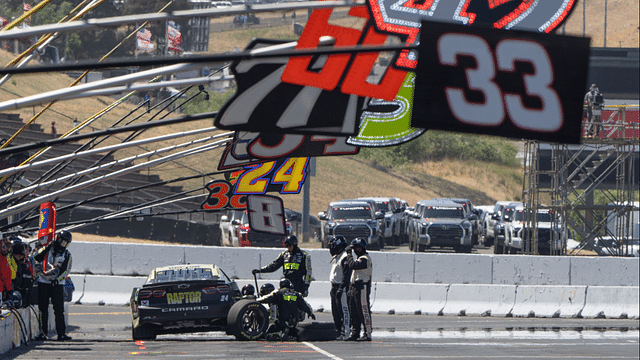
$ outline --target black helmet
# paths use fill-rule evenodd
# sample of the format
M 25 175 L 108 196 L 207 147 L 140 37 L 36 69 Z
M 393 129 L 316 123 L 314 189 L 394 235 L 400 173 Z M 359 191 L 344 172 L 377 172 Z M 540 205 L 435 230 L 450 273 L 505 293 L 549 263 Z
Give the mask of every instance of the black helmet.
M 23 242 L 19 241 L 14 241 L 12 245 L 11 252 L 15 255 L 25 255 L 25 245 Z
M 296 236 L 294 235 L 288 235 L 284 240 L 284 245 L 286 246 L 290 245 L 297 246 L 298 244 L 298 240 Z
M 366 250 L 367 246 L 367 241 L 363 238 L 356 238 L 352 240 L 351 245 L 352 245 L 354 249 L 356 254 L 359 255 L 363 254 Z M 362 249 L 360 252 L 358 248 Z
M 249 284 L 243 286 L 242 291 L 241 291 L 243 296 L 253 296 L 255 293 L 255 288 L 253 285 Z
M 341 235 L 339 235 L 332 237 L 331 240 L 330 239 L 329 244 L 330 253 L 332 256 L 338 254 L 343 251 L 346 247 L 347 246 L 347 242 L 345 238 Z
M 56 239 L 58 244 L 62 247 L 67 248 L 71 242 L 72 240 L 72 235 L 69 231 L 63 230 L 57 234 L 57 235 Z
M 284 288 L 293 289 L 293 285 L 289 279 L 283 278 L 282 280 L 281 278 L 279 285 L 281 289 Z
M 267 284 L 263 284 L 260 288 L 260 295 L 262 296 L 267 295 L 274 291 L 275 290 L 275 286 L 274 285 L 270 283 L 265 283 Z

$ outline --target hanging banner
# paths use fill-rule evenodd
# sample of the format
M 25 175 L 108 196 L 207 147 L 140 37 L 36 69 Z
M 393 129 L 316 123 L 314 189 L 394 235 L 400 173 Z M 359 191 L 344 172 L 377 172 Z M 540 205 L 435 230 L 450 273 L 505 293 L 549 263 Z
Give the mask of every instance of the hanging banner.
M 412 97 L 417 61 L 417 52 L 402 51 L 395 53 L 386 52 L 376 53 L 339 54 L 271 59 L 244 60 L 231 65 L 238 84 L 238 92 L 223 107 L 216 118 L 215 125 L 221 129 L 267 133 L 304 134 L 317 134 L 348 137 L 347 144 L 372 147 L 397 145 L 415 138 L 426 130 L 411 123 L 413 103 Z M 415 44 L 419 41 L 420 19 L 425 18 L 464 25 L 487 26 L 504 29 L 525 29 L 535 32 L 549 32 L 561 25 L 573 8 L 574 0 L 548 0 L 541 6 L 537 0 L 443 0 L 437 1 L 391 0 L 369 0 L 368 6 L 353 6 L 347 16 L 355 21 L 337 23 L 332 20 L 333 9 L 318 9 L 313 11 L 296 45 L 296 49 L 313 49 L 319 46 L 322 37 L 328 36 L 335 39 L 334 47 L 346 47 L 360 45 L 382 45 L 393 41 Z M 256 40 L 247 49 L 255 49 L 278 43 L 273 41 Z
M 513 30 L 508 32 L 503 30 L 423 21 L 421 30 L 423 34 L 419 49 L 419 65 L 417 69 L 412 125 L 426 128 L 564 143 L 580 143 L 582 118 L 583 90 L 586 86 L 589 56 L 589 39 Z
M 155 48 L 155 44 L 151 43 L 152 33 L 147 29 L 143 29 L 138 31 L 136 35 L 136 51 L 141 52 L 152 52 Z
M 41 245 L 45 246 L 54 240 L 55 235 L 56 221 L 56 205 L 52 202 L 46 202 L 40 205 L 39 227 L 38 236 L 38 240 Z
M 223 170 L 241 167 L 287 157 L 313 157 L 357 154 L 360 148 L 346 144 L 347 138 L 321 135 L 277 134 L 268 134 L 248 132 L 236 132 L 233 140 L 224 152 L 217 170 Z
M 182 36 L 178 26 L 170 20 L 167 25 L 167 31 L 166 38 L 168 50 L 179 52 L 183 51 L 180 46 L 181 46 Z
M 252 195 L 248 197 L 247 206 L 250 230 L 264 233 L 280 235 L 287 235 L 286 229 L 284 205 L 282 199 L 274 196 L 260 195 Z

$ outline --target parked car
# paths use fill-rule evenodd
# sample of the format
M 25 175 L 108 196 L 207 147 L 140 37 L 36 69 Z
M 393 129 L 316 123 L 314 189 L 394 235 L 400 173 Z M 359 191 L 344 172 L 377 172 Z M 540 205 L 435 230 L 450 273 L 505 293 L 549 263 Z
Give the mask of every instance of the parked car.
M 240 247 L 282 247 L 284 244 L 284 239 L 287 235 L 280 235 L 255 231 L 250 228 L 248 212 L 245 210 L 241 219 L 240 224 L 237 229 L 237 238 Z M 286 220 L 285 225 L 287 234 L 292 234 L 292 228 L 290 222 Z
M 491 213 L 485 216 L 485 220 L 483 223 L 483 232 L 484 244 L 487 248 L 493 245 L 495 241 L 495 236 L 494 232 L 496 223 L 499 222 L 502 216 L 502 209 L 513 201 L 497 201 Z
M 514 220 L 515 207 L 523 205 L 520 203 L 513 202 L 506 205 L 502 208 L 500 218 L 495 222 L 494 229 L 494 254 L 504 254 L 507 250 L 505 242 L 507 231 L 510 227 L 510 223 Z
M 357 237 L 361 237 L 366 239 L 371 249 L 384 249 L 384 244 L 378 224 L 380 220 L 384 219 L 384 214 L 381 212 L 375 212 L 373 207 L 368 202 L 360 200 L 344 200 L 330 203 L 327 210 L 319 213 L 318 218 L 323 221 L 322 248 L 328 248 L 329 239 L 336 235 L 342 235 L 349 241 Z
M 409 249 L 416 252 L 420 252 L 428 248 L 435 246 L 442 248 L 452 248 L 457 252 L 471 253 L 473 247 L 471 239 L 472 233 L 472 225 L 466 217 L 462 205 L 451 201 L 435 200 L 418 201 L 413 214 L 413 218 L 409 240 Z
M 231 246 L 236 247 L 240 246 L 239 240 L 237 236 L 237 230 L 242 223 L 242 218 L 244 214 L 244 210 L 228 210 L 227 214 L 222 216 L 220 220 L 221 238 L 221 246 Z
M 401 230 L 402 222 L 402 209 L 396 198 L 382 197 L 361 197 L 356 200 L 369 200 L 373 201 L 374 208 L 376 212 L 382 212 L 384 215 L 383 228 L 382 228 L 385 244 L 390 245 L 400 245 Z
M 473 231 L 472 236 L 472 243 L 474 246 L 479 244 L 479 240 L 482 235 L 482 224 L 479 220 L 478 214 L 479 212 L 474 207 L 470 199 L 462 198 L 443 198 L 435 200 L 449 200 L 462 205 L 465 211 L 465 217 L 471 222 Z

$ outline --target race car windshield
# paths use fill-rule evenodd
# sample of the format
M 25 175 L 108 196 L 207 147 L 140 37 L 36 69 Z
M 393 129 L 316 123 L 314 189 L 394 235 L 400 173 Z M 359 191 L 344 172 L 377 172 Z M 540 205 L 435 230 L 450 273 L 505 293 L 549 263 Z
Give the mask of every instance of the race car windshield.
M 464 218 L 464 213 L 462 207 L 443 207 L 439 206 L 437 207 L 427 207 L 424 211 L 424 218 Z
M 334 207 L 332 215 L 333 219 L 371 219 L 372 217 L 371 209 L 368 207 Z
M 209 268 L 182 268 L 180 269 L 173 269 L 158 271 L 156 273 L 155 279 L 149 279 L 146 283 L 158 283 L 182 281 L 190 281 L 213 280 L 217 280 L 220 278 L 218 276 L 213 274 L 212 270 Z

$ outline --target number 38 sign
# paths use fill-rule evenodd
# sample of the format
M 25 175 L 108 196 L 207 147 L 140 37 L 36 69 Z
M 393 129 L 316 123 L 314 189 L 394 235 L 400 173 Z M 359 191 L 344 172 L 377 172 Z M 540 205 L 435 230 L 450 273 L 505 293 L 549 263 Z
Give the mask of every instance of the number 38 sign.
M 589 39 L 521 31 L 462 26 L 448 23 L 422 22 L 415 84 L 412 126 L 422 128 L 476 133 L 563 143 L 579 143 L 582 113 L 583 92 L 586 87 L 589 53 Z

